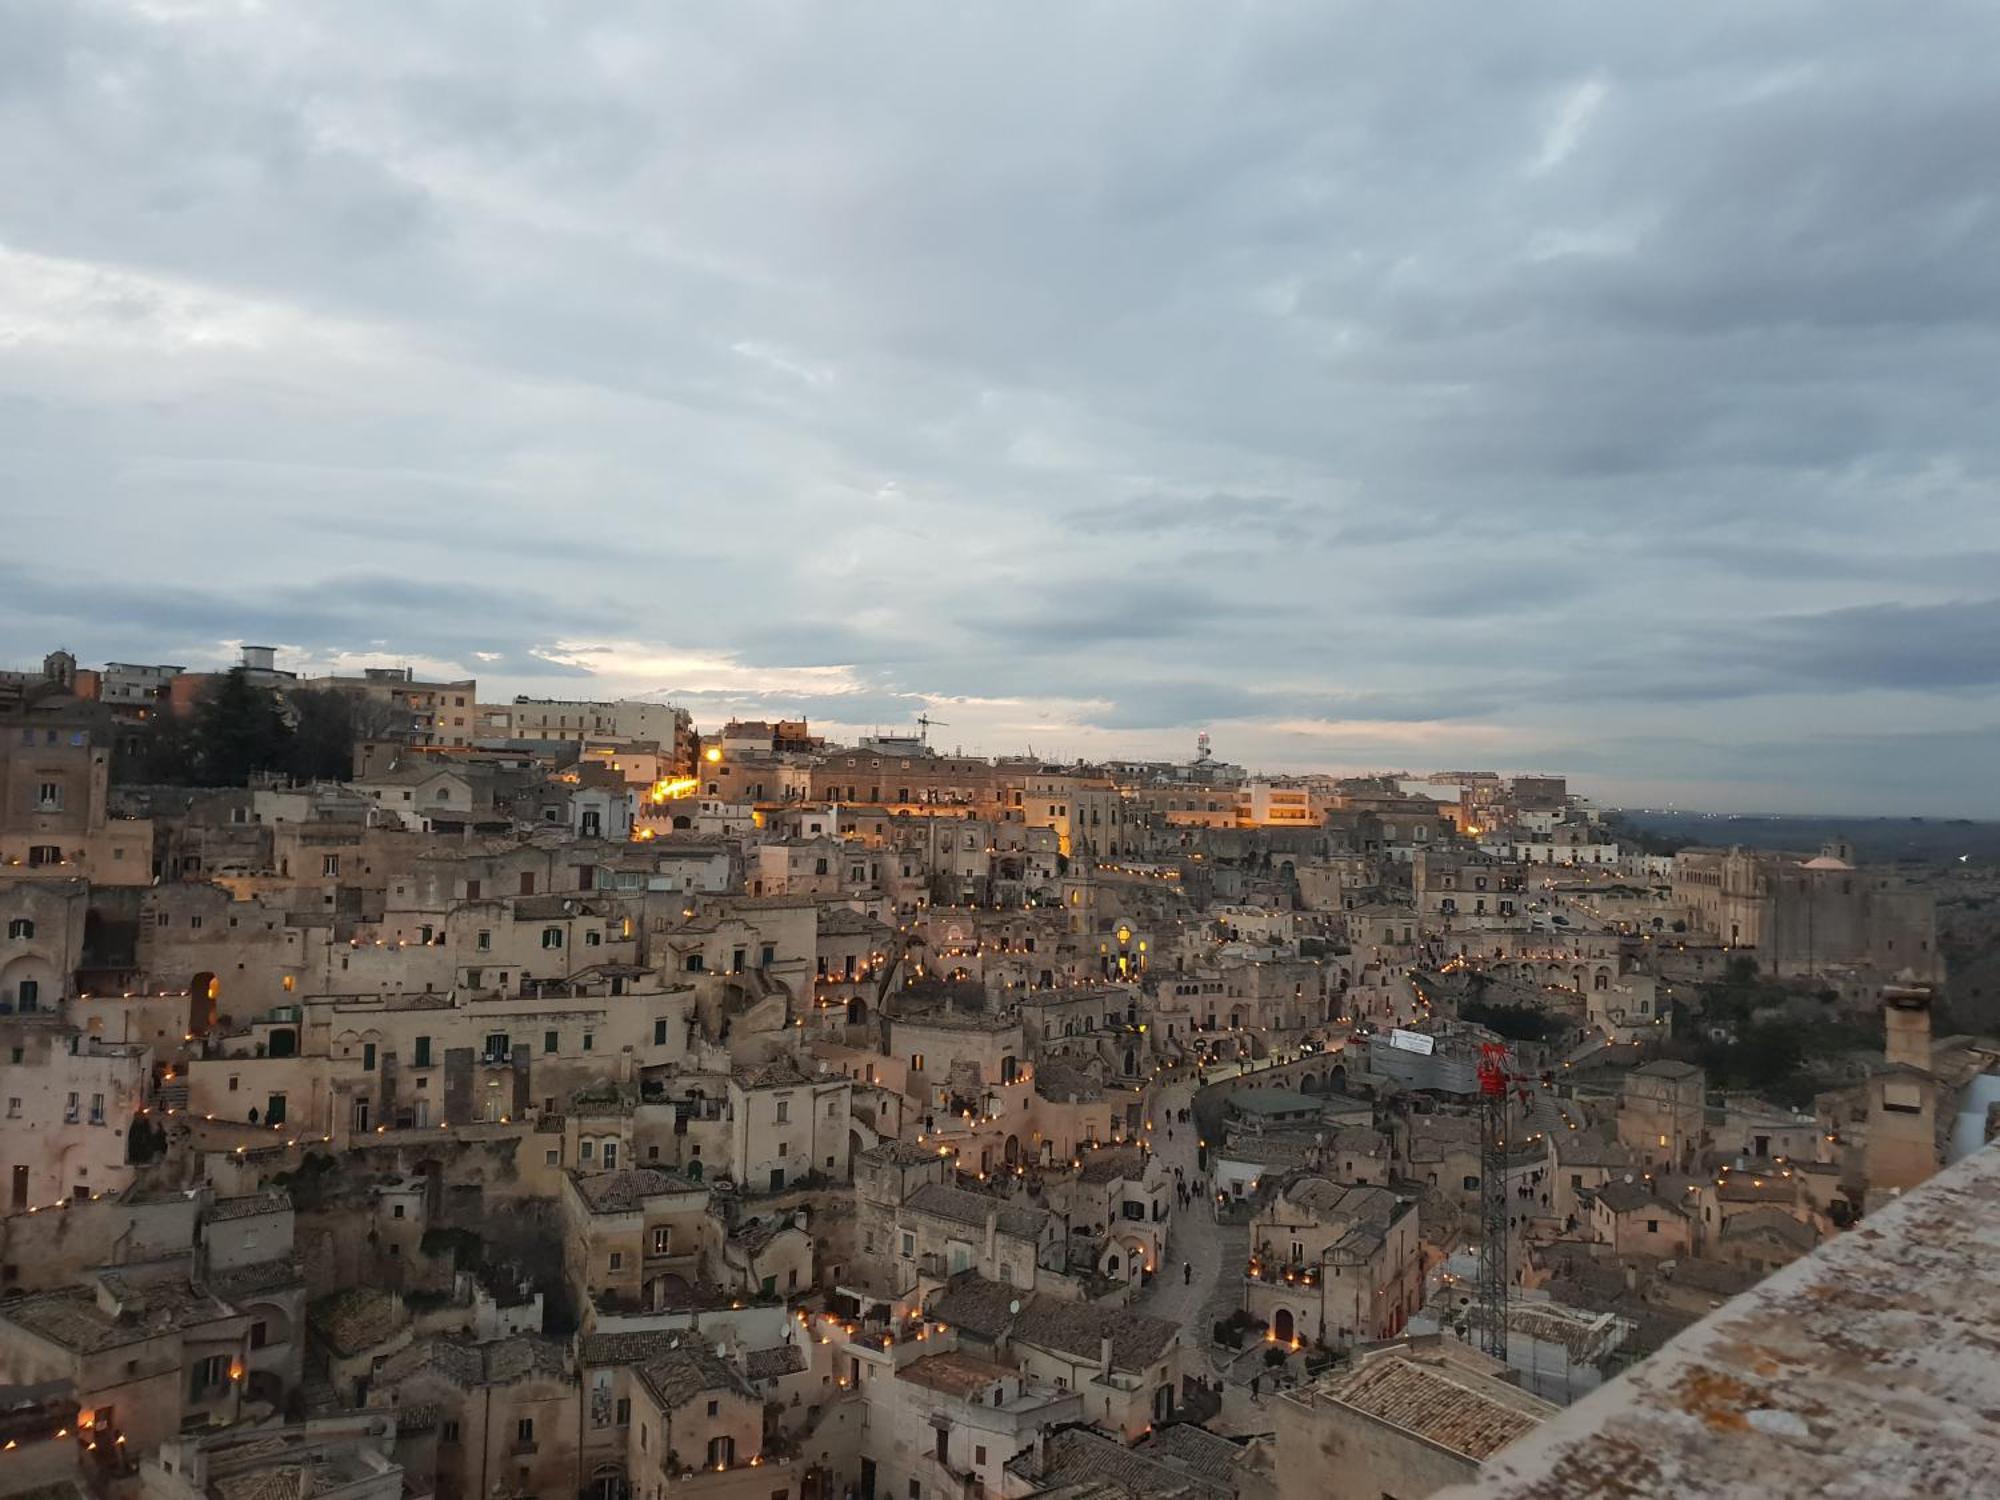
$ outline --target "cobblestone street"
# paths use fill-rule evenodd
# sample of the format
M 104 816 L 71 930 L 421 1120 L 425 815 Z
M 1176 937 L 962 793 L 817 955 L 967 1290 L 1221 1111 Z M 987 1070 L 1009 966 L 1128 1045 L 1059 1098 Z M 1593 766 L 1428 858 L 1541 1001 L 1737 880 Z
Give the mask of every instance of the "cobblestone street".
M 1182 1324 L 1192 1347 L 1208 1350 L 1211 1324 L 1241 1304 L 1242 1272 L 1248 1235 L 1246 1227 L 1217 1225 L 1205 1195 L 1183 1211 L 1176 1205 L 1169 1238 L 1168 1255 L 1153 1283 L 1137 1304 L 1138 1310 Z M 1197 1128 L 1191 1116 L 1186 1124 L 1168 1118 L 1192 1103 L 1193 1083 L 1181 1081 L 1163 1088 L 1153 1102 L 1151 1141 L 1156 1155 L 1170 1169 L 1180 1166 L 1185 1180 L 1192 1182 L 1198 1171 Z M 1192 1266 L 1192 1277 L 1184 1280 L 1183 1262 Z

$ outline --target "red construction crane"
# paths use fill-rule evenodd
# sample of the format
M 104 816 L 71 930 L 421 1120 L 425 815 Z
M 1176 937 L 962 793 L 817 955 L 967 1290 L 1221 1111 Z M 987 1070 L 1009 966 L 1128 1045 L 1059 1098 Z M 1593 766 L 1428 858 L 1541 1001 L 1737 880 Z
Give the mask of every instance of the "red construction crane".
M 1476 1291 L 1481 1323 L 1481 1345 L 1485 1352 L 1504 1363 L 1507 1356 L 1507 1336 L 1509 1208 L 1507 1194 L 1508 1130 L 1508 1100 L 1511 1092 L 1525 1105 L 1529 1097 L 1527 1081 L 1511 1072 L 1507 1045 L 1500 1042 L 1482 1043 L 1477 1075 L 1480 1093 L 1481 1159 L 1481 1234 Z

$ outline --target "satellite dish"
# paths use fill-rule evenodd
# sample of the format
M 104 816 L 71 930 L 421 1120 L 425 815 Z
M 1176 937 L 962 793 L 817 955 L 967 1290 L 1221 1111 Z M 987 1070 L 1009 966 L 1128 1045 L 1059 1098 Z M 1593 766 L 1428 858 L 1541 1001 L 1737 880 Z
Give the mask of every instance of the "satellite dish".
M 1008 1310 L 1010 1314 L 1018 1314 L 1021 1308 L 1021 1304 L 1018 1299 L 1014 1299 L 1009 1302 Z
M 1634 1182 L 1634 1176 L 1629 1172 L 1623 1175 L 1623 1180 L 1626 1184 L 1630 1184 Z

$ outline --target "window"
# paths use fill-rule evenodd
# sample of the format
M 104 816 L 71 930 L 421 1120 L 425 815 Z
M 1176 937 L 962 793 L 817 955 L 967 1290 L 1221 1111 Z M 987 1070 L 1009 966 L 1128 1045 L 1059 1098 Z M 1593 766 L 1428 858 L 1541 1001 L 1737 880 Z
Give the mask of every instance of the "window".
M 330 878 L 340 876 L 340 856 L 336 854 L 325 854 L 322 859 L 322 876 Z
M 523 1417 L 518 1419 L 516 1437 L 517 1442 L 525 1444 L 534 1441 L 534 1420 L 530 1417 Z
M 653 1040 L 655 1045 L 664 1045 L 667 1041 L 667 1022 L 663 1017 L 654 1021 Z
M 716 1417 L 719 1413 L 719 1401 L 715 1400 L 711 1400 L 707 1402 L 707 1415 L 710 1417 Z
M 617 1425 L 628 1425 L 630 1421 L 631 1405 L 629 1398 L 617 1398 L 614 1410 L 614 1419 Z
M 940 1427 L 935 1430 L 935 1456 L 940 1463 L 949 1463 L 949 1428 Z
M 910 1060 L 910 1072 L 923 1072 L 925 1067 L 925 1061 L 923 1053 L 913 1053 Z
M 1646 1222 L 1646 1230 L 1648 1234 L 1658 1234 L 1660 1221 L 1657 1219 L 1648 1219 Z
M 1882 1105 L 1885 1110 L 1902 1113 L 1922 1113 L 1923 1095 L 1920 1087 L 1912 1084 L 1894 1083 L 1884 1083 Z
M 533 895 L 535 891 L 535 875 L 531 872 L 522 872 L 519 877 L 519 895 Z
M 21 1099 L 17 1097 L 10 1097 L 7 1102 L 7 1119 L 20 1119 L 22 1103 Z
M 613 1272 L 621 1271 L 623 1262 L 622 1251 L 612 1251 L 609 1255 L 609 1270 Z
M 760 959 L 760 966 L 768 967 L 775 962 L 775 946 L 771 944 L 765 944 L 761 946 Z
M 543 1050 L 545 1054 L 553 1054 L 559 1050 L 559 1033 L 553 1029 L 544 1032 L 543 1043 Z
M 253 1350 L 265 1348 L 268 1343 L 268 1324 L 264 1321 L 260 1320 L 253 1324 L 250 1330 L 250 1346 Z
M 913 1258 L 915 1254 L 915 1248 L 914 1233 L 904 1232 L 901 1238 L 901 1256 L 906 1259 Z
M 975 1464 L 983 1466 L 987 1461 L 987 1451 L 984 1445 L 975 1445 Z
M 414 1065 L 418 1067 L 427 1067 L 432 1065 L 432 1039 L 427 1035 L 414 1038 Z
M 228 1355 L 212 1355 L 195 1360 L 192 1370 L 191 1397 L 198 1399 L 211 1389 L 226 1384 L 228 1379 Z
M 475 943 L 477 951 L 490 951 L 492 946 L 492 934 L 490 930 L 482 929 L 477 931 Z
M 8 928 L 8 937 L 13 940 L 23 940 L 32 939 L 35 934 L 35 925 L 32 920 L 25 918 L 17 918 L 10 921 Z
M 602 1165 L 607 1171 L 613 1169 L 617 1166 L 619 1146 L 616 1140 L 604 1142 L 601 1153 Z
M 377 1063 L 377 1047 L 375 1043 L 370 1042 L 363 1045 L 363 1065 L 364 1071 L 374 1071 Z
M 100 1125 L 105 1122 L 104 1109 L 104 1095 L 100 1093 L 93 1093 L 91 1099 L 89 1121 L 93 1124 Z
M 671 1227 L 657 1227 L 653 1231 L 652 1240 L 653 1254 L 669 1254 L 671 1242 Z
M 543 929 L 541 936 L 541 946 L 545 949 L 561 949 L 564 945 L 564 933 L 560 927 L 552 926 Z
M 594 1034 L 588 1031 L 584 1033 L 582 1040 L 582 1051 L 589 1052 L 594 1050 Z
M 585 931 L 584 940 L 587 947 L 602 946 L 602 933 L 595 929 Z
M 780 1099 L 776 1104 L 776 1123 L 782 1124 L 789 1122 L 789 1101 Z

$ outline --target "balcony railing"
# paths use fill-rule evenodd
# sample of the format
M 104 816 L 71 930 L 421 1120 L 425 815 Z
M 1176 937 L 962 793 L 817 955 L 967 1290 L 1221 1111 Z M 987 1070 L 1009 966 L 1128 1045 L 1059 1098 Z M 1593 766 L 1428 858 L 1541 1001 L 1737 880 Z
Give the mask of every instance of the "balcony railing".
M 1318 1287 L 1322 1277 L 1322 1271 L 1318 1265 L 1289 1262 L 1267 1262 L 1252 1260 L 1247 1264 L 1245 1274 L 1247 1279 L 1267 1284 L 1278 1284 L 1308 1287 Z

